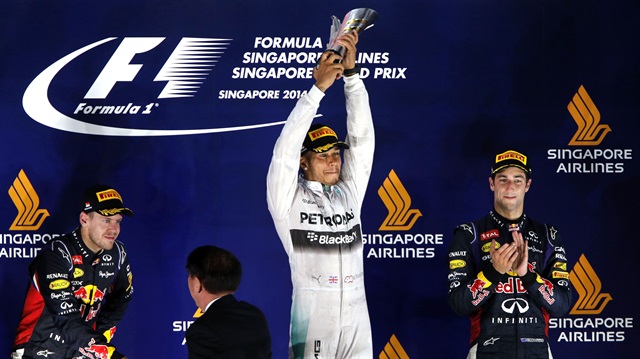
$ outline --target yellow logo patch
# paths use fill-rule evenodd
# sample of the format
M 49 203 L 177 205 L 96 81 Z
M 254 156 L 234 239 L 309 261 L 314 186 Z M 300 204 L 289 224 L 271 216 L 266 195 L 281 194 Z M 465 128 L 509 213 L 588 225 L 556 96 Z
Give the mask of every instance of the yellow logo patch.
M 49 288 L 52 290 L 59 290 L 68 288 L 70 286 L 70 282 L 66 280 L 60 279 L 54 281 L 49 284 Z
M 99 202 L 100 202 L 113 199 L 118 199 L 121 201 L 123 200 L 117 191 L 113 189 L 103 191 L 95 193 Z
M 560 271 L 553 271 L 552 274 L 552 278 L 556 279 L 558 278 L 569 279 L 569 273 Z
M 492 244 L 490 241 L 482 246 L 482 251 L 486 253 L 489 252 Z M 500 248 L 501 244 L 497 242 L 495 242 L 495 246 L 494 248 L 496 249 Z
M 336 137 L 337 139 L 337 135 L 331 128 L 325 126 L 310 132 L 308 134 L 311 140 L 313 141 L 319 138 L 329 136 Z
M 567 271 L 567 263 L 563 262 L 557 262 L 554 264 L 554 268 L 557 268 L 562 270 Z
M 336 145 L 336 143 L 331 143 L 326 145 L 318 147 L 317 147 L 312 150 L 315 152 L 324 152 L 330 149 Z
M 122 212 L 123 209 L 119 208 L 116 208 L 112 209 L 108 209 L 98 210 L 98 212 L 104 216 L 111 216 L 118 213 Z
M 524 155 L 516 151 L 510 150 L 503 153 L 496 155 L 496 163 L 497 163 L 504 160 L 510 159 L 514 159 L 519 161 L 526 165 L 527 161 L 527 157 Z
M 84 271 L 82 269 L 78 268 L 74 268 L 74 272 L 73 274 L 74 278 L 78 278 L 83 276 L 84 275 Z

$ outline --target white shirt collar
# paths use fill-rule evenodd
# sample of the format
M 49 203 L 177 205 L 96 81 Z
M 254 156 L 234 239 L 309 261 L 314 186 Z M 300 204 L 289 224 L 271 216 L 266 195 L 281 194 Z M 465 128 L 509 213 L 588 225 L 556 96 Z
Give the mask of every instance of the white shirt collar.
M 203 313 L 207 311 L 210 306 L 216 301 L 221 298 L 223 297 L 219 297 L 215 299 L 208 303 L 203 312 Z

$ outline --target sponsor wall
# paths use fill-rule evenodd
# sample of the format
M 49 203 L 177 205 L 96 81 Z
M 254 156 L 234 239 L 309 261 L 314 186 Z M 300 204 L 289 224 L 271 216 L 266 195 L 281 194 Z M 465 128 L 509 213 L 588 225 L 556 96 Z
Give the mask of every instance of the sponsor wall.
M 328 40 L 332 14 L 341 19 L 351 8 L 371 7 L 381 14 L 375 26 L 362 34 L 358 49 L 375 121 L 377 142 L 374 167 L 363 209 L 366 282 L 376 356 L 408 358 L 464 358 L 469 334 L 469 319 L 457 316 L 447 307 L 447 250 L 455 225 L 481 217 L 491 209 L 492 197 L 487 180 L 493 154 L 512 146 L 528 154 L 534 172 L 525 207 L 530 217 L 557 225 L 565 243 L 575 301 L 570 314 L 550 321 L 551 344 L 556 357 L 619 358 L 632 356 L 632 342 L 638 339 L 634 257 L 639 248 L 635 226 L 639 191 L 638 140 L 638 65 L 640 52 L 635 45 L 640 5 L 632 0 L 585 1 L 331 1 L 307 3 L 296 1 L 191 1 L 130 3 L 4 1 L 0 6 L 0 136 L 1 140 L 0 203 L 0 286 L 3 290 L 0 331 L 0 355 L 8 358 L 27 283 L 27 266 L 42 244 L 77 227 L 80 189 L 99 181 L 115 186 L 136 216 L 125 220 L 121 236 L 132 261 L 135 295 L 113 342 L 131 358 L 185 358 L 184 332 L 198 313 L 186 286 L 185 256 L 198 245 L 215 244 L 234 251 L 244 264 L 245 274 L 237 296 L 262 308 L 270 323 L 275 358 L 286 358 L 291 285 L 287 259 L 267 211 L 265 180 L 272 147 L 294 102 L 312 86 L 311 69 Z M 343 135 L 345 114 L 341 83 L 330 89 L 320 108 L 322 119 Z

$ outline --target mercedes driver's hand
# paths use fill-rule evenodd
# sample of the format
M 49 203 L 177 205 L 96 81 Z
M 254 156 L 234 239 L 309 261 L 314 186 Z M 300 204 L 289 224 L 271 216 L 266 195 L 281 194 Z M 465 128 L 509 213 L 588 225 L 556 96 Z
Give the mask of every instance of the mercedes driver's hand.
M 340 59 L 339 55 L 332 51 L 325 51 L 321 56 L 315 69 L 314 67 L 313 76 L 316 79 L 315 86 L 323 92 L 325 92 L 341 75 L 344 70 L 344 68 L 342 64 L 335 62 Z

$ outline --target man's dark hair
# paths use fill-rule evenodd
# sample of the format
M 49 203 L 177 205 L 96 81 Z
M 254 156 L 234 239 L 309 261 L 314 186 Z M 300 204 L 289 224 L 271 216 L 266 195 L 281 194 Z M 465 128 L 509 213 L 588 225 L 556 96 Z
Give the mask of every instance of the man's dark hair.
M 491 174 L 491 179 L 495 181 L 495 179 L 498 173 L 502 171 L 502 170 L 496 172 Z M 531 174 L 525 171 L 525 179 L 527 182 L 530 178 L 531 180 Z
M 186 267 L 190 275 L 198 278 L 207 292 L 214 294 L 226 292 L 235 292 L 239 286 L 242 274 L 242 267 L 240 261 L 230 252 L 224 249 L 211 245 L 197 247 L 189 254 Z

